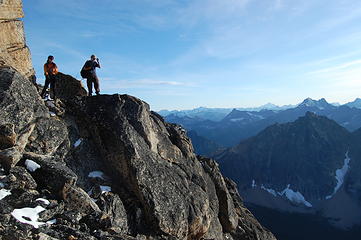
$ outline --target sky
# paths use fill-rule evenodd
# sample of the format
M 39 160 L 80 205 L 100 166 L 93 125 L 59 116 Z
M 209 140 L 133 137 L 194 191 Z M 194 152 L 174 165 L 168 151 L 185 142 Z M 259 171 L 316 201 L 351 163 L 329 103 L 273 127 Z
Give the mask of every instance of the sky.
M 146 0 L 30 0 L 24 1 L 26 39 L 32 54 L 32 58 L 39 83 L 44 83 L 44 78 L 42 69 L 48 55 L 53 55 L 60 71 L 80 79 L 80 69 L 92 53 L 99 57 L 102 68 L 97 70 L 102 94 L 112 94 L 116 93 L 133 95 L 149 103 L 152 110 L 192 109 L 198 107 L 255 107 L 269 102 L 279 105 L 296 104 L 308 97 L 315 99 L 325 98 L 330 102 L 346 103 L 361 96 L 361 1 L 356 0 Z

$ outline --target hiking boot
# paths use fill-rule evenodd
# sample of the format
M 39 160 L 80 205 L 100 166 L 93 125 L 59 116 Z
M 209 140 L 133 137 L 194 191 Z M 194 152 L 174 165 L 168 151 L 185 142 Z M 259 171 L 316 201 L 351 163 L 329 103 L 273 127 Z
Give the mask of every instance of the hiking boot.
M 88 93 L 88 96 L 92 96 L 92 93 Z
M 100 94 L 100 92 L 96 92 L 96 95 L 99 96 Z

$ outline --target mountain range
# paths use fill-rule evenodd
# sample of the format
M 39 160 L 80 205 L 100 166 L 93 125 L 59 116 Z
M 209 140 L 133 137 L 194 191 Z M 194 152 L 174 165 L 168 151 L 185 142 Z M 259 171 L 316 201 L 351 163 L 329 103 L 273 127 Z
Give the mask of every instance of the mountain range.
M 295 121 L 299 117 L 303 116 L 308 111 L 324 116 L 334 120 L 349 131 L 353 131 L 361 127 L 361 105 L 357 104 L 361 101 L 357 99 L 353 102 L 338 106 L 329 103 L 323 98 L 319 100 L 315 100 L 308 98 L 295 107 L 282 110 L 278 110 L 242 111 L 234 109 L 227 114 L 222 120 L 214 121 L 204 118 L 199 115 L 187 116 L 189 115 L 180 116 L 176 114 L 170 114 L 164 117 L 167 121 L 180 124 L 186 129 L 195 131 L 199 136 L 212 141 L 223 147 L 231 147 L 237 144 L 242 140 L 254 136 L 267 127 L 275 123 L 283 123 Z M 197 146 L 195 146 L 195 150 L 198 151 Z M 216 152 L 218 149 L 214 149 Z

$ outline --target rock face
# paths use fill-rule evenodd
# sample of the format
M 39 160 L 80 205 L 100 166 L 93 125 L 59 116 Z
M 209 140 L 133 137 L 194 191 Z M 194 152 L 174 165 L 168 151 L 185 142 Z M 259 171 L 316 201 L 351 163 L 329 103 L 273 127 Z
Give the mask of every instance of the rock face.
M 56 86 L 60 99 L 55 102 L 42 102 L 35 87 L 15 70 L 8 67 L 1 67 L 0 75 L 0 162 L 5 171 L 0 179 L 1 191 L 11 193 L 0 200 L 3 216 L 0 220 L 0 235 L 5 239 L 29 239 L 35 237 L 45 239 L 215 239 L 275 239 L 272 234 L 261 226 L 249 211 L 245 208 L 233 182 L 222 176 L 216 163 L 211 159 L 195 156 L 191 143 L 184 130 L 180 126 L 167 123 L 157 114 L 149 110 L 148 104 L 134 97 L 126 95 L 106 95 L 86 97 L 79 81 L 67 75 L 59 75 L 59 82 Z M 24 207 L 45 208 L 39 214 L 40 229 L 36 230 L 30 225 L 21 223 L 12 216 L 13 211 Z M 61 109 L 62 115 L 51 115 L 49 109 Z M 36 200 L 40 198 L 46 199 L 51 203 L 45 204 L 46 200 Z M 44 223 L 52 219 L 52 225 Z
M 30 79 L 30 80 L 35 81 L 35 74 L 34 70 L 32 66 L 31 58 L 29 49 L 26 45 L 23 22 L 18 20 L 24 16 L 22 8 L 22 0 L 1 0 L 0 3 L 0 66 L 11 66 L 19 71 L 23 75 Z

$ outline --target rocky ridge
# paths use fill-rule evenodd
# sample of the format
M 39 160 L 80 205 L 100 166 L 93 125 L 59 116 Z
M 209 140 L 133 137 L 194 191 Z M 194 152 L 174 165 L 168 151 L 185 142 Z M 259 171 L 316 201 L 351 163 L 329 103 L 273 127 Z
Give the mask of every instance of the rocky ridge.
M 159 115 L 149 110 L 148 104 L 132 96 L 118 94 L 87 97 L 79 81 L 67 75 L 60 74 L 56 87 L 60 98 L 55 102 L 42 102 L 34 85 L 11 67 L 0 67 L 0 126 L 1 198 L 0 239 L 261 239 L 275 239 L 273 235 L 261 226 L 253 216 L 243 205 L 235 184 L 222 176 L 216 163 L 211 159 L 200 157 L 194 154 L 192 145 L 184 130 L 178 125 L 166 123 Z M 16 220 L 14 212 L 25 208 L 30 208 L 39 212 L 37 218 L 30 225 L 19 222 L 30 221 L 29 215 Z M 38 228 L 33 227 L 36 221 L 40 222 Z
M 12 66 L 16 69 L 23 75 L 33 81 L 35 81 L 35 74 L 34 70 L 32 66 L 31 57 L 29 49 L 26 45 L 23 22 L 20 19 L 24 17 L 21 0 L 1 0 L 0 3 L 0 66 L 9 65 L 7 66 Z

